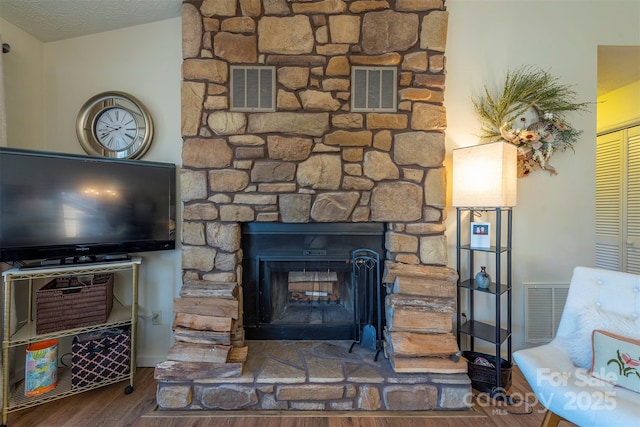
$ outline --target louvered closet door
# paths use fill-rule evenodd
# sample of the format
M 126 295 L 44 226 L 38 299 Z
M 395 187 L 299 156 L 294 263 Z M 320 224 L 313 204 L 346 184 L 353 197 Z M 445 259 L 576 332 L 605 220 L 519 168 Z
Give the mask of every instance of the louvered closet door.
M 626 269 L 623 261 L 624 271 L 636 274 L 640 274 L 640 125 L 627 130 L 627 147 L 628 151 L 627 170 L 627 175 L 626 232 Z
M 635 126 L 630 128 L 599 136 L 597 140 L 596 183 L 596 266 L 598 267 L 640 274 L 640 126 Z
M 623 206 L 623 130 L 597 137 L 596 158 L 596 267 L 617 270 L 622 268 L 621 259 L 622 218 Z

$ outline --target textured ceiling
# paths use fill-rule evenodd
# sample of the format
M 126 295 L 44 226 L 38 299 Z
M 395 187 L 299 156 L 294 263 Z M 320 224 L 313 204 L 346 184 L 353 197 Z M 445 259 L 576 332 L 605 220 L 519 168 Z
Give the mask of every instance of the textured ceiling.
M 178 17 L 181 13 L 182 0 L 0 0 L 0 17 L 22 29 L 43 42 L 49 42 L 101 32 Z
M 180 16 L 182 0 L 0 0 L 0 16 L 43 42 L 49 42 L 122 28 L 176 17 Z M 631 47 L 615 46 L 600 46 L 598 50 L 598 96 L 640 79 L 640 46 Z

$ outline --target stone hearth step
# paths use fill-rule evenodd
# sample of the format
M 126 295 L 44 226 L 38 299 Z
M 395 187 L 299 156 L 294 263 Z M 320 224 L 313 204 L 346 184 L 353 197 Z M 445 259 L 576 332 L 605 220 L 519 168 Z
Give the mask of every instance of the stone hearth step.
M 180 376 L 166 375 L 167 371 L 156 368 L 155 378 L 158 382 L 157 399 L 159 410 L 211 410 L 215 409 L 296 410 L 396 410 L 401 411 L 446 410 L 462 410 L 470 408 L 471 383 L 466 373 L 445 374 L 437 373 L 396 373 L 389 360 L 384 358 L 374 361 L 375 351 L 355 345 L 350 354 L 351 341 L 246 341 L 249 353 L 240 376 L 223 378 L 215 375 L 205 378 L 199 371 L 189 378 L 189 371 Z M 176 364 L 172 370 L 180 368 Z

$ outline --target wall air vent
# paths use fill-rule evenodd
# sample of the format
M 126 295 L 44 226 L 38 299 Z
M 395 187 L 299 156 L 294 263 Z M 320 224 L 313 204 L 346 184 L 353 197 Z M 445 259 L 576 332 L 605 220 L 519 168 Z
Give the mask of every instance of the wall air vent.
M 525 315 L 525 341 L 528 343 L 546 343 L 552 340 L 555 336 L 560 320 L 567 296 L 569 287 L 569 283 L 561 284 L 524 283 Z
M 231 66 L 231 100 L 230 111 L 275 111 L 275 68 L 268 66 Z
M 354 112 L 396 112 L 397 108 L 397 71 L 395 67 L 352 67 L 352 99 L 351 110 Z

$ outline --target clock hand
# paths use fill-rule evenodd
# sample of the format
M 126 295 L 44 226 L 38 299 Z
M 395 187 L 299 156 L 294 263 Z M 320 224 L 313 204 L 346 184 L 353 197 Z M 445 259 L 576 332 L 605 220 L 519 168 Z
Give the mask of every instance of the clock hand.
M 100 130 L 100 133 L 102 137 L 104 137 L 108 135 L 113 132 L 114 132 L 114 129 L 110 129 L 112 130 Z

